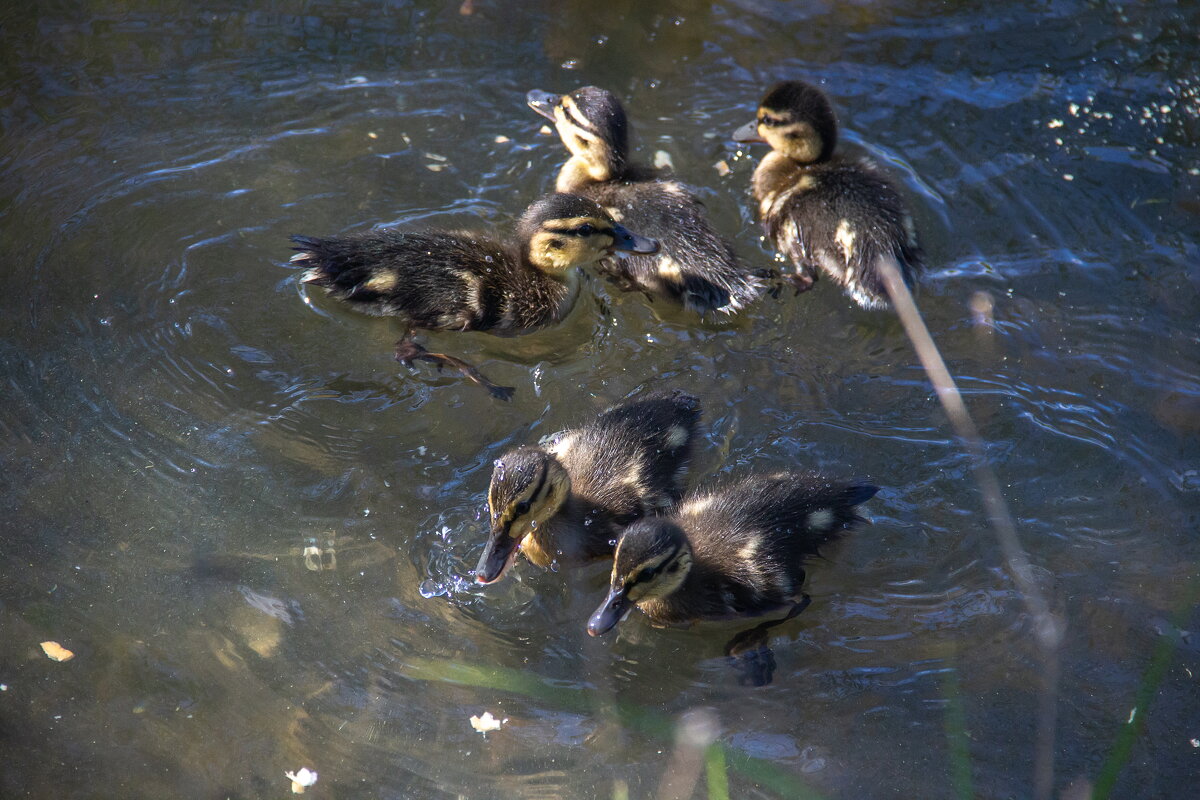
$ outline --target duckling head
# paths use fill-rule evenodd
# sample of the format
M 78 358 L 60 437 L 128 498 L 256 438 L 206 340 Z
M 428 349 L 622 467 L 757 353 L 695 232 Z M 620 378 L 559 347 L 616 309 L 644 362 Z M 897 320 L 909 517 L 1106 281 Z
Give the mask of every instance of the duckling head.
M 733 132 L 733 140 L 741 142 L 766 142 L 774 150 L 800 163 L 806 164 L 828 160 L 832 155 L 837 140 L 837 122 L 832 106 L 823 92 L 812 85 L 799 81 L 784 81 L 771 88 L 760 103 L 755 120 Z
M 489 539 L 475 572 L 476 582 L 487 584 L 499 580 L 514 561 L 523 541 L 533 534 L 539 524 L 544 524 L 558 512 L 571 490 L 571 479 L 566 470 L 553 455 L 538 447 L 520 447 L 505 454 L 495 462 L 488 497 L 491 525 Z
M 656 253 L 659 246 L 657 241 L 636 235 L 614 221 L 603 207 L 591 200 L 575 195 L 556 193 L 539 200 L 528 208 L 518 223 L 517 232 L 527 261 L 550 276 L 561 276 L 573 267 L 597 262 L 616 253 Z
M 534 111 L 553 121 L 562 142 L 589 177 L 595 181 L 606 181 L 617 177 L 625 168 L 628 155 L 628 127 L 625 112 L 619 100 L 612 93 L 598 87 L 586 86 L 564 95 L 554 95 L 537 89 L 527 93 L 527 102 Z
M 684 583 L 692 564 L 692 550 L 682 529 L 676 524 L 665 518 L 647 518 L 634 523 L 625 530 L 617 545 L 608 596 L 590 618 L 587 626 L 589 635 L 598 636 L 610 630 L 622 620 L 632 604 L 641 604 L 670 595 Z

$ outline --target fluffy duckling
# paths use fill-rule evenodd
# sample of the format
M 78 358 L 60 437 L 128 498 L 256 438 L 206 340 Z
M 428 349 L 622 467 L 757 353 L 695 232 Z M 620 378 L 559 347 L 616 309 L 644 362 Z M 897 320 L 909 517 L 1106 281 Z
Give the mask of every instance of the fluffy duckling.
M 491 534 L 476 570 L 476 581 L 486 584 L 500 579 L 520 552 L 541 568 L 555 562 L 572 565 L 611 555 L 621 529 L 641 516 L 672 509 L 682 495 L 683 481 L 701 416 L 699 399 L 680 390 L 656 392 L 606 411 L 587 425 L 566 431 L 547 447 L 525 446 L 507 452 L 495 462 L 488 498 L 491 520 Z
M 306 268 L 299 280 L 325 288 L 330 295 L 365 313 L 402 319 L 406 330 L 396 347 L 396 359 L 409 366 L 415 358 L 452 366 L 499 398 L 508 399 L 514 390 L 492 383 L 468 363 L 449 355 L 428 352 L 410 339 L 411 328 L 453 331 L 483 331 L 502 336 L 518 335 L 561 320 L 571 309 L 578 291 L 578 266 L 597 262 L 618 252 L 655 253 L 657 242 L 630 233 L 593 200 L 568 194 L 552 194 L 532 204 L 517 222 L 515 243 L 504 243 L 469 232 L 373 230 L 333 238 L 291 237 L 298 252 L 290 261 Z
M 789 278 L 800 292 L 813 287 L 819 268 L 865 309 L 883 309 L 890 305 L 880 272 L 882 259 L 892 260 L 910 288 L 923 267 L 914 224 L 898 191 L 869 159 L 845 160 L 834 155 L 838 126 L 830 101 L 819 89 L 800 81 L 784 81 L 773 87 L 761 101 L 755 121 L 737 130 L 732 137 L 738 142 L 766 142 L 772 149 L 755 170 L 752 181 L 753 194 L 768 237 L 793 263 L 797 272 Z
M 662 625 L 685 624 L 695 621 L 756 616 L 788 610 L 786 616 L 737 635 L 726 647 L 726 654 L 736 653 L 746 644 L 766 645 L 765 630 L 795 616 L 810 603 L 803 590 L 806 560 L 819 554 L 818 549 L 861 520 L 855 507 L 871 498 L 879 489 L 866 483 L 833 481 L 813 472 L 787 472 L 766 476 L 752 476 L 722 488 L 688 497 L 671 515 L 643 519 L 627 526 L 617 545 L 608 596 L 591 617 L 587 625 L 589 634 L 599 636 L 617 625 L 634 604 L 654 623 Z M 754 684 L 769 683 L 769 667 L 766 677 L 750 677 Z
M 730 315 L 760 297 L 765 285 L 761 277 L 741 264 L 729 244 L 710 227 L 702 203 L 677 181 L 661 179 L 656 170 L 628 163 L 628 128 L 624 110 L 618 99 L 606 90 L 589 86 L 561 96 L 535 90 L 528 93 L 527 102 L 533 110 L 553 121 L 562 141 L 572 155 L 557 175 L 556 190 L 581 194 L 603 204 L 615 218 L 660 241 L 661 249 L 657 256 L 637 257 L 604 265 L 607 274 L 624 290 L 639 290 L 652 297 L 666 297 L 701 315 L 714 310 Z

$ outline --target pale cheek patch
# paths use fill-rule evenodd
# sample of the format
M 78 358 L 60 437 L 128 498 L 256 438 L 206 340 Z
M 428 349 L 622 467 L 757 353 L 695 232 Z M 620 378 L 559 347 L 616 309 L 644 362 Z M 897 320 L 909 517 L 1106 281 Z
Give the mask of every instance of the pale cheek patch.
M 834 515 L 832 509 L 820 509 L 809 514 L 807 522 L 809 527 L 817 531 L 827 531 L 832 528 L 834 521 Z

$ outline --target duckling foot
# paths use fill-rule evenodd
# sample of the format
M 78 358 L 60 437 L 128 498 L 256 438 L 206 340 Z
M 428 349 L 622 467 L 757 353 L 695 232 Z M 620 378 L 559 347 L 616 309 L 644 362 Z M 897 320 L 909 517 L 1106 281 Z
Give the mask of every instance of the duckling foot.
M 785 616 L 779 619 L 765 622 L 734 636 L 725 646 L 725 653 L 739 673 L 738 681 L 740 685 L 763 686 L 771 682 L 776 664 L 773 653 L 768 645 L 768 633 L 769 629 L 787 622 L 805 610 L 811 602 L 811 597 L 805 594 L 796 602 Z
M 395 359 L 403 365 L 411 367 L 414 360 L 428 361 L 435 364 L 440 371 L 445 365 L 450 365 L 462 373 L 467 378 L 486 389 L 492 397 L 505 401 L 510 400 L 515 392 L 513 387 L 500 386 L 490 380 L 469 363 L 450 355 L 430 352 L 421 345 L 409 339 L 402 339 L 396 343 Z
M 817 275 L 814 273 L 803 271 L 784 276 L 784 279 L 792 285 L 795 291 L 795 296 L 812 289 L 817 281 Z

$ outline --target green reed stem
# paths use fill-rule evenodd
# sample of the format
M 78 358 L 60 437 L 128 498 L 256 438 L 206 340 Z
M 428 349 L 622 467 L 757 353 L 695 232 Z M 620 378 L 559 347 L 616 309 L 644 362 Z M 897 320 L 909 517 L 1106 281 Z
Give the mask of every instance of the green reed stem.
M 1159 638 L 1135 696 L 1133 717 L 1121 727 L 1111 751 L 1101 768 L 1096 780 L 1092 795 L 1093 800 L 1106 800 L 1111 794 L 1121 772 L 1131 755 L 1134 744 L 1143 729 L 1155 696 L 1180 643 L 1179 630 L 1193 610 L 1200 597 L 1200 578 L 1193 577 L 1189 582 L 1180 603 L 1173 612 L 1169 620 L 1169 632 Z

